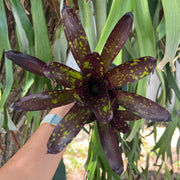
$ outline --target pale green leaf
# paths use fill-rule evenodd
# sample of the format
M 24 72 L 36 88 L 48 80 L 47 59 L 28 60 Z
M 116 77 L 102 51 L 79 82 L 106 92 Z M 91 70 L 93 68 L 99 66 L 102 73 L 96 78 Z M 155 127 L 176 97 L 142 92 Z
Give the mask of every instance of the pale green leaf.
M 96 35 L 95 30 L 95 26 L 93 16 L 93 8 L 92 3 L 91 1 L 79 0 L 78 1 L 80 13 L 80 16 L 82 24 L 85 30 L 89 43 L 91 50 L 92 51 L 94 51 L 95 48 L 97 43 Z
M 20 47 L 22 52 L 31 54 L 32 56 L 33 54 L 34 39 L 34 35 L 33 31 L 32 26 L 28 17 L 20 2 L 21 1 L 9 0 L 11 6 L 10 6 L 16 23 L 17 31 L 20 42 Z
M 56 31 L 55 38 L 53 46 L 54 52 L 53 50 L 54 54 L 54 60 L 57 62 L 64 64 L 66 64 L 67 48 L 68 48 L 67 43 L 67 42 L 64 32 L 62 25 L 62 23 L 57 29 Z
M 170 0 L 161 0 L 162 2 L 165 19 L 166 35 L 166 43 L 165 54 L 162 60 L 158 65 L 159 70 L 163 70 L 163 68 L 169 61 L 172 69 L 173 72 L 176 69 L 174 64 L 175 60 L 174 60 L 178 46 L 178 45 L 180 42 L 180 25 L 179 21 L 180 13 L 180 1 L 178 0 L 168 1 Z
M 99 40 L 97 46 L 95 50 L 96 52 L 101 53 L 102 50 L 106 41 L 116 24 L 119 20 L 126 12 L 130 12 L 132 9 L 132 0 L 114 0 L 112 3 L 111 7 L 110 12 L 105 25 Z
M 32 17 L 33 23 L 34 32 L 35 40 L 35 56 L 37 57 L 45 62 L 52 61 L 52 54 L 50 45 L 49 40 L 47 27 L 44 15 L 44 13 L 42 4 L 42 0 L 31 0 Z

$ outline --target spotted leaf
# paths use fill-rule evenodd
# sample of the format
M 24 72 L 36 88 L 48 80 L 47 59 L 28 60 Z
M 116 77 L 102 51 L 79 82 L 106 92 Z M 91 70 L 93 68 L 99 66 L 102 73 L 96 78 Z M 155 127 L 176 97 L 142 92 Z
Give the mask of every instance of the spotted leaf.
M 79 132 L 88 121 L 91 113 L 90 112 L 89 108 L 82 107 L 77 104 L 75 104 L 61 121 L 56 127 L 53 132 L 49 139 L 48 144 L 48 153 L 55 154 L 61 152 L 72 140 Z
M 109 88 L 115 88 L 119 86 L 124 86 L 122 85 L 128 84 L 143 78 L 153 71 L 156 65 L 156 59 L 152 57 L 148 56 L 129 61 L 118 66 L 114 68 L 106 73 L 106 78 L 108 79 L 109 83 Z
M 45 75 L 49 78 L 62 85 L 69 88 L 77 88 L 81 86 L 82 85 L 82 81 L 83 79 L 82 74 L 75 70 L 65 65 L 61 64 L 57 62 L 50 62 L 45 65 L 43 70 Z
M 113 92 L 115 95 L 119 104 L 120 105 L 125 108 L 129 111 L 131 111 L 137 114 L 139 117 L 144 118 L 148 120 L 159 121 L 170 121 L 171 119 L 170 113 L 165 109 L 158 104 L 152 101 L 151 100 L 136 94 L 124 91 L 119 91 L 121 90 Z
M 54 108 L 56 107 L 65 105 L 70 103 L 73 102 L 73 96 L 74 90 L 57 90 L 53 91 L 50 91 L 38 93 L 23 97 L 18 101 L 13 104 L 13 108 L 16 110 L 21 111 L 29 111 L 44 110 Z
M 118 22 L 112 31 L 109 37 L 106 42 L 102 52 L 101 55 L 101 57 L 104 63 L 105 70 L 107 71 L 112 62 L 122 48 L 126 42 L 129 36 L 130 32 L 132 28 L 133 21 L 133 17 L 132 13 L 126 13 Z
M 108 94 L 107 94 L 102 97 L 95 100 L 91 107 L 97 119 L 100 123 L 105 124 L 111 121 L 113 117 L 113 111 L 111 105 L 110 98 Z
M 23 53 L 11 50 L 6 52 L 5 53 L 7 58 L 11 60 L 16 64 L 24 69 L 33 73 L 41 76 L 45 76 L 43 72 L 43 67 L 45 64 L 46 63 L 37 58 Z
M 119 131 L 124 133 L 128 133 L 130 130 L 128 123 L 124 121 L 133 121 L 141 119 L 140 117 L 129 111 L 116 110 L 114 113 L 114 116 L 112 122 L 111 120 L 111 124 L 113 127 L 114 128 Z
M 89 45 L 88 40 L 83 27 L 78 17 L 77 16 L 70 7 L 65 6 L 62 11 L 62 20 L 65 34 L 68 42 L 71 48 L 72 53 L 74 57 L 82 72 L 83 72 L 83 64 L 85 55 L 90 52 L 90 48 Z
M 101 58 L 98 53 L 94 52 L 93 53 L 89 53 L 85 56 L 83 64 L 83 75 L 85 75 L 87 79 L 91 78 L 96 79 L 94 78 L 98 79 L 102 78 L 104 75 L 104 66 L 102 61 Z
M 120 151 L 119 150 L 119 142 L 117 134 L 118 133 L 114 131 L 110 123 L 106 124 L 102 124 L 98 123 L 98 130 L 101 143 L 106 157 L 109 164 L 113 171 L 114 171 L 119 175 L 121 175 L 124 169 L 123 163 Z

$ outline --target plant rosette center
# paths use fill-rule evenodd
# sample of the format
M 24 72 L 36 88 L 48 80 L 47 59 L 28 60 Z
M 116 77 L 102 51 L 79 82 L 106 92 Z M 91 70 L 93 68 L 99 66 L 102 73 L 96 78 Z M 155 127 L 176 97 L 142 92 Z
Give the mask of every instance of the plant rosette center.
M 102 78 L 100 79 L 92 78 L 86 79 L 88 78 L 84 78 L 84 82 L 83 82 L 81 87 L 75 90 L 77 91 L 74 94 L 74 99 L 80 104 L 78 105 L 87 106 L 91 106 L 106 95 L 108 94 L 108 81 Z

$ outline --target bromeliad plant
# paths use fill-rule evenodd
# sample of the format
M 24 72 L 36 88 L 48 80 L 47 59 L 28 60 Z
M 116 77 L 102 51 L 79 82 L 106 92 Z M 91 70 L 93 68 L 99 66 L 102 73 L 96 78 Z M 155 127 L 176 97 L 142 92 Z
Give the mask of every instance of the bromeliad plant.
M 74 57 L 81 70 L 81 73 L 65 65 L 55 62 L 46 63 L 34 57 L 19 52 L 11 51 L 6 51 L 6 56 L 15 63 L 25 69 L 38 75 L 46 77 L 68 88 L 63 90 L 56 90 L 38 93 L 27 96 L 14 103 L 13 108 L 20 111 L 32 111 L 49 109 L 75 102 L 74 105 L 57 126 L 51 136 L 48 143 L 48 152 L 53 154 L 62 151 L 65 146 L 75 137 L 85 124 L 97 120 L 99 135 L 104 152 L 112 169 L 119 175 L 123 172 L 123 164 L 121 154 L 119 150 L 119 143 L 117 131 L 125 133 L 129 131 L 129 127 L 126 121 L 133 121 L 143 118 L 154 121 L 170 121 L 170 115 L 168 111 L 156 103 L 142 96 L 125 91 L 120 90 L 122 86 L 133 82 L 143 78 L 153 71 L 156 65 L 156 59 L 149 56 L 143 57 L 127 62 L 109 70 L 109 66 L 122 48 L 128 38 L 132 27 L 133 17 L 132 13 L 127 13 L 119 20 L 106 42 L 101 54 L 95 52 L 91 52 L 85 32 L 77 16 L 70 7 L 64 7 L 62 11 L 62 20 L 66 37 Z M 127 110 L 118 110 L 120 105 Z

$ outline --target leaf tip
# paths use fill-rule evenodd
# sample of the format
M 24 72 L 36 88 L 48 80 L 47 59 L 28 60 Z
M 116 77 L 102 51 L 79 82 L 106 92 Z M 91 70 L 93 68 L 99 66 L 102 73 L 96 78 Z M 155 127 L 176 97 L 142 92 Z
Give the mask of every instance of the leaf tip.
M 18 101 L 17 102 L 14 102 L 11 106 L 12 109 L 18 111 L 24 111 L 21 109 L 21 105 L 20 107 Z
M 124 169 L 124 166 L 122 166 L 118 169 L 114 170 L 115 173 L 119 176 L 123 173 Z
M 131 19 L 134 19 L 134 16 L 132 12 L 127 12 L 125 15 L 129 16 Z

